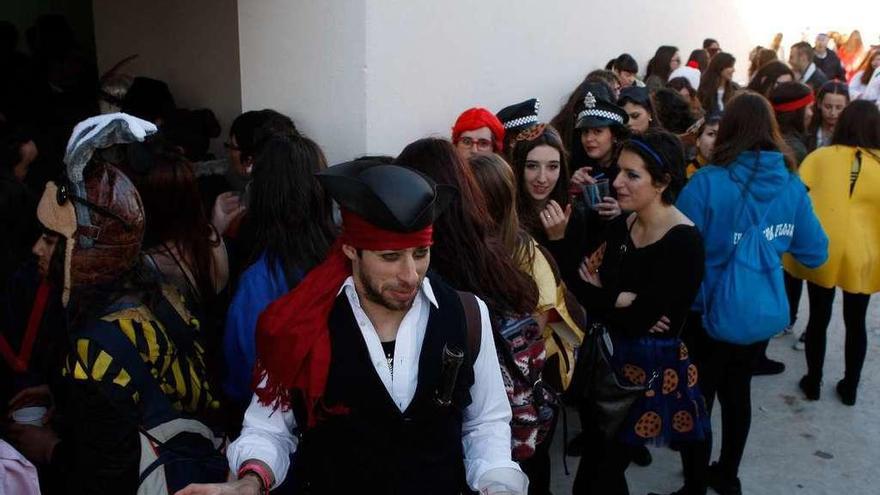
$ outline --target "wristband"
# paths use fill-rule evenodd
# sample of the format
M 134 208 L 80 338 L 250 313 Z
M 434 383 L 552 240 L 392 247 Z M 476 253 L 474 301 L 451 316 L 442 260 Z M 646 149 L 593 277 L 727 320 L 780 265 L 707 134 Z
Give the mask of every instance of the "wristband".
M 238 478 L 240 479 L 245 475 L 250 473 L 256 475 L 260 482 L 261 485 L 260 494 L 268 494 L 272 484 L 271 480 L 272 478 L 268 469 L 260 463 L 252 462 L 248 462 L 241 466 L 237 474 Z

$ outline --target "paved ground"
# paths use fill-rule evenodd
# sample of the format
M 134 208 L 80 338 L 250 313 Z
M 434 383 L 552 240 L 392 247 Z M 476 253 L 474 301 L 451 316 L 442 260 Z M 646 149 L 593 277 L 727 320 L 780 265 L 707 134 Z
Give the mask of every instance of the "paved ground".
M 796 384 L 806 369 L 803 352 L 791 349 L 795 336 L 776 337 L 771 343 L 768 355 L 787 363 L 785 374 L 769 377 L 756 377 L 753 381 L 753 418 L 751 431 L 740 474 L 744 492 L 749 495 L 880 494 L 880 303 L 874 298 L 868 312 L 868 351 L 856 406 L 847 408 L 838 401 L 834 387 L 843 374 L 843 345 L 844 331 L 841 313 L 841 295 L 838 291 L 829 337 L 825 368 L 825 380 L 820 401 L 814 402 L 804 400 Z M 642 495 L 653 491 L 668 493 L 679 488 L 682 482 L 679 454 L 666 449 L 653 449 L 654 463 L 648 467 L 631 466 L 627 472 L 631 494 Z M 563 471 L 561 459 L 562 438 L 560 433 L 555 440 L 554 477 L 552 488 L 555 495 L 569 494 L 578 459 L 568 458 L 572 475 L 567 477 Z M 805 289 L 795 333 L 803 332 L 808 315 Z M 576 413 L 569 415 L 570 436 L 580 428 Z M 720 409 L 716 404 L 712 430 L 720 433 Z M 720 443 L 716 438 L 714 460 Z

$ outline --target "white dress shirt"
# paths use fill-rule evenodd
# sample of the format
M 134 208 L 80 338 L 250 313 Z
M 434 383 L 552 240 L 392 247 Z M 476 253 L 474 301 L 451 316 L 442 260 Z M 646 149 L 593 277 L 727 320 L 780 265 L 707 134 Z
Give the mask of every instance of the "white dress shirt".
M 817 68 L 815 64 L 816 63 L 810 63 L 810 64 L 805 71 L 801 78 L 801 82 L 806 83 L 813 75 L 816 72 Z
M 471 488 L 488 494 L 495 493 L 527 494 L 528 479 L 511 457 L 510 407 L 503 383 L 495 347 L 487 308 L 482 301 L 478 301 L 482 326 L 480 351 L 473 367 L 475 381 L 470 390 L 472 402 L 463 412 L 462 441 L 467 482 Z M 402 412 L 407 408 L 414 396 L 418 381 L 418 363 L 428 321 L 431 304 L 440 309 L 429 281 L 426 277 L 418 294 L 400 324 L 396 338 L 393 360 L 393 375 L 389 369 L 384 352 L 376 330 L 360 304 L 352 277 L 348 277 L 339 292 L 345 292 L 377 373 L 391 398 Z M 284 480 L 289 467 L 289 455 L 297 449 L 298 439 L 292 432 L 297 427 L 292 411 L 284 411 L 260 404 L 255 395 L 245 414 L 241 436 L 228 447 L 227 454 L 231 470 L 235 473 L 246 460 L 255 459 L 262 461 L 270 467 L 276 479 L 276 486 Z

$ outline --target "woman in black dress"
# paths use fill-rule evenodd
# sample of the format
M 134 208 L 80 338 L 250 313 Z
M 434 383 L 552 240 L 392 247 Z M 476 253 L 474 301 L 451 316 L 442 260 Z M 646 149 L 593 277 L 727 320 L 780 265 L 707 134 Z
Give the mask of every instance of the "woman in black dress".
M 704 494 L 707 445 L 704 441 L 710 426 L 697 385 L 697 373 L 679 336 L 688 312 L 702 280 L 704 256 L 701 236 L 691 221 L 674 206 L 675 199 L 684 182 L 684 153 L 677 137 L 665 131 L 650 130 L 643 135 L 624 142 L 618 162 L 621 171 L 613 183 L 621 208 L 632 213 L 620 217 L 609 225 L 605 243 L 580 266 L 580 281 L 571 287 L 591 315 L 607 328 L 613 345 L 612 365 L 621 381 L 646 386 L 645 394 L 634 403 L 616 433 L 607 438 L 592 421 L 585 422 L 588 447 L 579 466 L 573 493 L 628 494 L 625 471 L 629 463 L 628 450 L 635 445 L 675 445 L 682 453 L 685 471 L 685 486 L 677 494 Z

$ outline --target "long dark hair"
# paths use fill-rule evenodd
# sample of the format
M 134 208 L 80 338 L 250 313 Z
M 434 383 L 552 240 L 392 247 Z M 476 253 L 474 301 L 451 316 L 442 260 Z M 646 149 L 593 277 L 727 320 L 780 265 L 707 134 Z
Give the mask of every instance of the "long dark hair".
M 664 83 L 668 81 L 669 75 L 671 71 L 670 66 L 671 61 L 675 54 L 679 51 L 677 47 L 664 45 L 659 47 L 647 65 L 646 74 L 646 79 L 652 76 L 658 76 Z
M 735 62 L 735 58 L 731 54 L 724 52 L 720 52 L 711 59 L 708 69 L 702 75 L 700 85 L 697 92 L 701 104 L 703 108 L 707 113 L 711 113 L 713 109 L 717 109 L 717 103 L 718 91 L 723 85 L 724 91 L 723 101 L 725 105 L 733 97 L 734 87 L 732 81 L 724 81 L 721 74 L 723 70 L 734 66 Z
M 734 162 L 741 153 L 749 151 L 778 151 L 783 152 L 787 165 L 791 171 L 795 169 L 795 164 L 791 158 L 791 152 L 781 136 L 772 108 L 767 100 L 762 96 L 754 92 L 746 90 L 733 97 L 725 108 L 724 114 L 720 122 L 711 162 L 723 166 L 729 165 Z
M 553 127 L 548 125 L 539 136 L 530 141 L 520 141 L 514 151 L 511 164 L 517 186 L 516 202 L 520 223 L 525 230 L 538 237 L 538 232 L 543 232 L 543 227 L 535 207 L 534 200 L 530 197 L 525 185 L 524 173 L 528 154 L 534 149 L 543 145 L 550 146 L 558 151 L 560 155 L 560 170 L 559 179 L 547 198 L 554 200 L 564 208 L 569 202 L 568 189 L 570 174 L 567 158 L 567 153 L 558 132 Z
M 796 110 L 787 112 L 776 112 L 776 118 L 779 125 L 780 132 L 784 135 L 794 135 L 799 139 L 803 140 L 806 132 L 806 126 L 804 116 L 807 107 L 802 107 Z M 772 104 L 776 105 L 801 99 L 808 96 L 812 93 L 812 89 L 808 86 L 802 83 L 793 81 L 781 83 L 770 91 L 769 99 Z
M 845 107 L 838 120 L 832 139 L 831 144 L 880 150 L 880 111 L 873 102 L 866 100 L 856 100 Z
M 251 255 L 252 262 L 265 252 L 270 267 L 280 262 L 289 288 L 295 284 L 298 270 L 307 271 L 322 261 L 334 239 L 336 232 L 332 219 L 332 204 L 313 174 L 328 168 L 323 152 L 315 142 L 305 137 L 273 137 L 264 144 L 255 162 L 248 217 L 253 227 L 255 243 Z
M 775 60 L 767 63 L 758 69 L 749 82 L 747 89 L 754 91 L 763 96 L 767 97 L 779 78 L 784 75 L 790 75 L 793 81 L 795 79 L 793 71 L 785 63 Z
M 701 73 L 707 69 L 709 65 L 710 58 L 707 51 L 704 49 L 694 49 L 689 56 L 687 63 L 694 62 L 696 63 Z
M 463 164 L 449 141 L 436 138 L 424 138 L 409 144 L 395 160 L 397 164 L 410 167 L 432 178 L 436 183 L 451 185 L 458 189 L 460 195 L 434 224 L 434 239 L 431 266 L 435 271 L 455 288 L 473 292 L 484 300 L 495 315 L 503 316 L 529 314 L 533 312 L 538 300 L 537 288 L 533 280 L 515 266 L 514 261 L 506 252 L 500 240 L 492 234 L 492 225 L 484 197 L 476 183 L 472 171 Z
M 213 298 L 217 291 L 214 284 L 215 276 L 222 268 L 214 266 L 212 251 L 221 241 L 219 234 L 213 229 L 203 208 L 196 178 L 191 163 L 181 154 L 158 138 L 151 143 L 152 166 L 147 173 L 138 180 L 137 187 L 143 201 L 146 223 L 143 247 L 146 251 L 168 245 L 173 246 L 192 275 L 198 295 L 203 303 Z
M 845 96 L 848 105 L 850 103 L 849 86 L 844 82 L 834 80 L 825 83 L 819 90 L 816 96 L 815 102 L 814 113 L 808 128 L 810 137 L 814 139 L 818 130 L 823 124 L 824 117 L 822 115 L 821 106 L 825 96 L 829 94 L 835 94 Z
M 696 120 L 689 101 L 672 88 L 659 88 L 652 96 L 654 114 L 660 127 L 676 134 L 684 134 Z
M 863 85 L 867 85 L 873 77 L 875 71 L 880 70 L 873 68 L 872 63 L 873 58 L 880 56 L 880 48 L 874 48 L 864 58 L 857 71 L 863 71 L 861 78 L 861 82 Z

